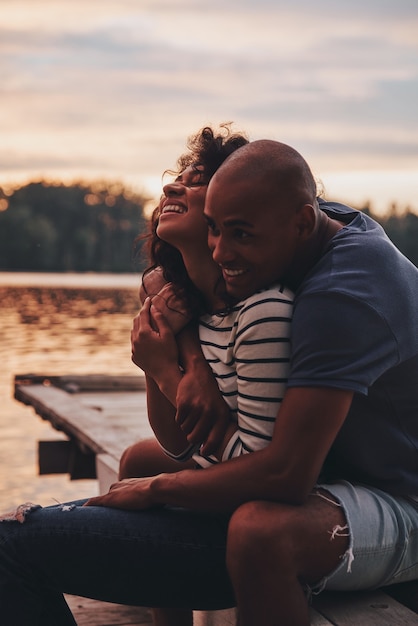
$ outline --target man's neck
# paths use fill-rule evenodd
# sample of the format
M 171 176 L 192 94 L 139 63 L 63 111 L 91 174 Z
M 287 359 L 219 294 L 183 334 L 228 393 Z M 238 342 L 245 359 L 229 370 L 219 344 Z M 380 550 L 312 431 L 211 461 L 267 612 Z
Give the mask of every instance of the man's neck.
M 300 252 L 299 260 L 294 271 L 290 272 L 285 282 L 291 288 L 296 291 L 306 276 L 324 254 L 329 242 L 334 236 L 344 225 L 343 223 L 330 218 L 322 211 L 318 211 L 316 227 L 309 242 L 304 244 L 304 248 Z

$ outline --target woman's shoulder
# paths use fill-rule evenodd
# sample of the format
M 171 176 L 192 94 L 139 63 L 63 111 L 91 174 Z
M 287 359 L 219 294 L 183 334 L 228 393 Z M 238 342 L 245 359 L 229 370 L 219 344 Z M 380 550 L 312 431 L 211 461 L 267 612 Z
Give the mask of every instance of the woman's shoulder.
M 242 310 L 250 306 L 261 305 L 270 302 L 274 303 L 293 304 L 294 298 L 294 294 L 290 289 L 279 283 L 277 283 L 265 289 L 258 291 L 252 295 L 243 300 L 239 303 Z
M 267 321 L 272 322 L 281 318 L 290 320 L 292 316 L 294 296 L 292 291 L 284 287 L 280 284 L 276 284 L 266 289 L 259 291 L 240 302 L 240 306 L 237 320 L 239 325 L 250 323 L 255 323 L 259 324 L 263 321 Z

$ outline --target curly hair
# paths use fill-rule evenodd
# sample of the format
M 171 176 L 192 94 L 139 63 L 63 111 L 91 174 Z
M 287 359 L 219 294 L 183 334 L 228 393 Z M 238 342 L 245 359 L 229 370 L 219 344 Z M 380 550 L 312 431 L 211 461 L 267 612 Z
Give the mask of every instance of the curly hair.
M 208 182 L 226 158 L 236 150 L 250 142 L 244 133 L 232 133 L 229 123 L 221 124 L 217 133 L 210 127 L 204 127 L 197 133 L 189 137 L 187 143 L 187 151 L 178 158 L 175 170 L 167 170 L 167 173 L 178 175 L 191 166 L 202 169 L 202 175 Z M 156 233 L 160 211 L 160 204 L 153 211 L 150 223 L 150 232 L 146 235 L 148 256 L 150 264 L 144 272 L 143 276 L 155 268 L 160 267 L 167 282 L 172 282 L 178 291 L 187 301 L 192 311 L 201 312 L 204 306 L 202 297 L 188 276 L 181 253 L 173 246 L 160 239 Z

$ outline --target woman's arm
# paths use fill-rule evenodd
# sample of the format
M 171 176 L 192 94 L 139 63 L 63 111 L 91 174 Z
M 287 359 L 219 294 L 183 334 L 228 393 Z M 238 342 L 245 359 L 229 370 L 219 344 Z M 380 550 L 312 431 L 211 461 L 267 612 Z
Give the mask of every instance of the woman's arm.
M 175 423 L 175 409 L 160 390 L 158 386 L 152 378 L 146 376 L 147 400 L 147 406 L 149 422 L 160 444 L 168 456 L 175 458 L 180 461 L 190 458 L 192 450 L 189 443 L 180 427 Z
M 146 299 L 139 315 L 134 320 L 131 336 L 132 346 L 132 359 L 158 387 L 172 406 L 176 408 L 179 396 L 182 403 L 189 402 L 189 408 L 184 420 L 176 423 L 172 433 L 181 428 L 184 439 L 190 444 L 196 445 L 205 444 L 205 448 L 210 451 L 219 445 L 229 421 L 229 409 L 223 400 L 211 371 L 202 354 L 199 341 L 193 328 L 186 329 L 176 338 L 180 347 L 181 360 L 186 369 L 182 372 L 178 366 L 179 354 L 176 340 L 162 313 L 153 307 L 150 299 Z M 174 450 L 162 428 L 153 422 L 153 427 L 158 438 L 166 450 L 177 454 L 179 438 L 174 440 Z

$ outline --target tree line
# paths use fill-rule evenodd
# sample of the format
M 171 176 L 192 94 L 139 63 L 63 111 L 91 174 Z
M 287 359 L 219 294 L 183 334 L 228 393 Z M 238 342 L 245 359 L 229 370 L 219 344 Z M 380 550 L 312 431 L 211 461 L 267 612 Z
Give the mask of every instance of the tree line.
M 41 182 L 31 182 L 8 193 L 0 187 L 0 269 L 4 271 L 81 272 L 89 271 L 102 272 L 128 272 L 141 270 L 143 266 L 138 247 L 133 245 L 136 237 L 147 230 L 144 213 L 145 198 L 116 183 L 97 182 L 89 184 L 79 183 L 70 185 Z
M 146 198 L 129 190 L 121 184 L 104 182 L 65 184 L 53 184 L 43 181 L 28 183 L 9 192 L 0 187 L 0 271 L 87 272 L 126 272 L 141 271 L 147 263 L 141 252 L 141 243 L 134 243 L 138 236 L 147 232 L 148 225 L 144 212 Z M 392 205 L 384 216 L 375 215 L 369 205 L 360 208 L 380 222 L 393 242 L 418 267 L 418 215 L 408 207 L 402 211 L 396 205 Z

